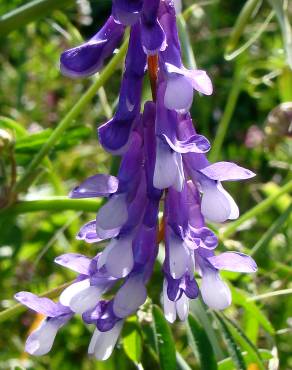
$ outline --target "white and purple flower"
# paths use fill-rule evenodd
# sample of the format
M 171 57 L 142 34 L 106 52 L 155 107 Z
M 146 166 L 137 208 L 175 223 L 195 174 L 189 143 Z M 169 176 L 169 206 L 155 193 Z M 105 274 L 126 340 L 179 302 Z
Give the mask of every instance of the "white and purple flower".
M 91 244 L 109 240 L 104 249 L 93 258 L 74 253 L 63 254 L 55 259 L 56 263 L 77 272 L 76 280 L 61 293 L 58 303 L 26 292 L 17 293 L 15 298 L 29 308 L 45 316 L 39 328 L 27 338 L 26 351 L 35 355 L 43 355 L 50 351 L 57 332 L 75 314 L 81 315 L 84 323 L 96 326 L 87 352 L 100 360 L 106 360 L 111 354 L 120 334 L 124 321 L 145 303 L 147 296 L 147 284 L 152 274 L 158 251 L 158 217 L 160 202 L 164 202 L 165 244 L 164 276 L 162 299 L 166 319 L 172 323 L 178 315 L 180 320 L 186 320 L 189 309 L 189 301 L 200 296 L 209 308 L 221 310 L 229 306 L 231 302 L 230 290 L 220 276 L 220 270 L 250 273 L 256 272 L 257 266 L 252 257 L 236 252 L 213 253 L 219 242 L 214 232 L 206 226 L 205 219 L 218 223 L 239 217 L 239 209 L 231 196 L 223 187 L 221 182 L 245 180 L 253 177 L 254 173 L 231 162 L 209 163 L 206 155 L 210 148 L 210 142 L 204 136 L 197 134 L 188 111 L 192 103 L 194 90 L 206 95 L 213 94 L 212 82 L 204 70 L 187 70 L 182 63 L 174 6 L 172 0 L 113 0 L 112 14 L 98 33 L 81 46 L 65 51 L 61 57 L 61 69 L 64 74 L 73 77 L 88 76 L 98 71 L 120 42 L 126 26 L 130 26 L 130 36 L 117 109 L 114 117 L 99 128 L 98 132 L 100 143 L 108 152 L 123 156 L 117 177 L 103 174 L 91 176 L 69 193 L 72 198 L 107 197 L 107 201 L 99 210 L 95 218 L 80 229 L 77 238 Z M 144 113 L 140 113 L 143 78 L 146 70 L 146 60 L 154 57 L 158 64 L 158 79 L 154 81 L 156 101 L 144 103 Z M 104 294 L 111 298 L 105 301 Z

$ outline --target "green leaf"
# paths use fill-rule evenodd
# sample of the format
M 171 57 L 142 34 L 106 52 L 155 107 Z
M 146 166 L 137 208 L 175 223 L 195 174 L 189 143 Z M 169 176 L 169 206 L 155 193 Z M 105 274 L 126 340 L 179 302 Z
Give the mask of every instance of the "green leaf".
M 165 319 L 163 314 L 161 310 L 158 306 L 154 305 L 152 310 L 153 316 L 153 320 L 155 336 L 156 344 L 156 349 L 159 357 L 161 369 L 164 370 L 176 370 L 176 352 L 174 343 L 171 331 L 168 324 Z
M 14 133 L 16 137 L 22 137 L 27 135 L 27 134 L 26 130 L 22 127 L 22 125 L 14 120 L 7 117 L 1 116 L 0 117 L 0 128 L 9 129 Z
M 191 368 L 187 363 L 180 353 L 177 350 L 176 353 L 176 358 L 177 366 L 178 370 L 191 370 Z
M 214 314 L 219 324 L 225 344 L 230 355 L 237 370 L 246 370 L 246 367 L 244 359 L 241 353 L 240 349 L 234 339 L 229 329 L 224 321 L 220 316 L 220 315 L 215 312 L 214 313 Z
M 132 321 L 128 322 L 126 322 L 125 327 L 123 331 L 123 344 L 125 352 L 132 361 L 136 364 L 140 363 L 142 350 L 142 339 L 141 335 L 140 330 L 137 323 Z
M 249 300 L 246 294 L 238 289 L 233 288 L 235 287 L 230 286 L 230 287 L 232 294 L 232 299 L 234 303 L 242 307 L 248 312 L 256 318 L 261 325 L 266 331 L 272 335 L 276 332 L 275 331 L 272 325 L 268 319 L 263 312 L 259 309 L 257 305 Z
M 223 360 L 218 363 L 218 370 L 234 370 L 234 366 L 233 361 L 231 357 L 229 357 Z M 273 356 L 270 351 L 263 349 L 259 349 L 259 352 L 263 360 L 269 360 L 274 357 Z M 248 362 L 250 361 L 250 357 L 248 353 L 246 352 L 242 352 L 242 355 L 245 361 Z
M 244 350 L 246 350 L 250 358 L 249 362 L 255 363 L 258 365 L 259 369 L 264 370 L 265 370 L 265 367 L 263 362 L 261 356 L 256 347 L 249 339 L 237 324 L 233 321 L 225 316 L 223 316 L 223 318 L 227 324 L 228 328 L 230 329 L 231 333 Z
M 206 307 L 202 302 L 202 301 L 199 297 L 198 299 L 191 301 L 190 307 L 192 312 L 197 320 L 202 326 L 211 344 L 217 361 L 218 361 L 224 358 L 224 354 L 220 346 L 217 334 L 213 327 L 211 319 L 206 311 L 207 311 Z
M 249 20 L 256 8 L 258 4 L 258 0 L 250 0 L 246 1 L 241 11 L 237 17 L 236 22 L 230 34 L 230 37 L 227 43 L 226 50 L 227 54 L 233 51 L 237 45 L 240 38 L 244 32 L 246 26 Z
M 2 36 L 9 33 L 14 30 L 40 18 L 46 15 L 50 12 L 57 8 L 59 8 L 74 2 L 71 0 L 64 0 L 60 2 L 59 0 L 35 0 L 17 8 L 10 12 L 0 17 L 0 35 Z
M 216 360 L 215 359 L 213 349 L 207 336 L 203 328 L 199 325 L 195 319 L 192 314 L 190 314 L 187 321 L 187 330 L 188 342 L 192 350 L 199 361 L 201 366 L 201 370 L 216 370 L 217 368 Z

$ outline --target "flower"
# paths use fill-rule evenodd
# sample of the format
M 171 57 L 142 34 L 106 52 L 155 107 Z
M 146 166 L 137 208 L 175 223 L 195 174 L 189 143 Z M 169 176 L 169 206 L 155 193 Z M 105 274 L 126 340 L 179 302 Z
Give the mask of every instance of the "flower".
M 165 204 L 163 217 L 165 253 L 163 272 L 162 302 L 166 319 L 172 323 L 178 315 L 180 320 L 186 320 L 189 309 L 189 301 L 200 296 L 208 307 L 219 310 L 225 309 L 232 302 L 229 287 L 220 277 L 221 270 L 249 273 L 255 272 L 257 268 L 255 261 L 245 254 L 228 251 L 218 255 L 214 252 L 218 244 L 218 237 L 206 224 L 205 219 L 217 223 L 238 217 L 239 209 L 231 196 L 223 187 L 221 182 L 245 180 L 254 177 L 254 173 L 231 162 L 210 163 L 206 157 L 211 145 L 208 139 L 196 132 L 189 111 L 195 90 L 206 95 L 213 94 L 212 82 L 204 70 L 187 70 L 182 63 L 174 6 L 172 0 L 113 0 L 112 14 L 99 32 L 85 44 L 64 52 L 61 57 L 61 70 L 72 77 L 87 76 L 99 70 L 105 60 L 113 51 L 122 37 L 126 24 L 131 26 L 129 44 L 117 107 L 114 117 L 99 128 L 98 133 L 100 144 L 110 153 L 121 156 L 121 163 L 117 176 L 102 174 L 92 175 L 69 193 L 72 198 L 106 197 L 108 201 L 99 208 L 95 219 L 82 226 L 76 237 L 88 243 L 106 242 L 105 248 L 93 258 L 74 253 L 67 253 L 56 258 L 55 262 L 76 272 L 78 277 L 61 293 L 58 303 L 23 291 L 15 295 L 16 299 L 30 308 L 46 317 L 40 327 L 29 336 L 25 350 L 32 354 L 39 355 L 47 353 L 51 348 L 57 331 L 75 314 L 80 314 L 84 323 L 95 327 L 87 352 L 104 361 L 110 356 L 121 332 L 124 321 L 138 310 L 147 298 L 147 284 L 152 274 L 158 251 L 158 228 L 160 203 Z M 142 85 L 147 65 L 149 69 L 157 64 L 158 69 L 149 71 L 154 99 L 145 103 L 141 114 Z

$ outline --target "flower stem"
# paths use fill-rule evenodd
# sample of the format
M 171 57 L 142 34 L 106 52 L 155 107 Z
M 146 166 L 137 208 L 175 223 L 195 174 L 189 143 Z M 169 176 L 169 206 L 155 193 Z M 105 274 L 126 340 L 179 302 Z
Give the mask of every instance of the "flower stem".
M 252 218 L 256 217 L 266 211 L 274 204 L 277 199 L 283 195 L 292 191 L 292 180 L 290 180 L 276 192 L 248 211 L 235 221 L 231 223 L 224 229 L 219 233 L 219 238 L 222 240 L 226 239 L 235 233 L 238 229 L 240 225 Z
M 82 112 L 84 108 L 92 99 L 100 87 L 102 87 L 111 76 L 115 70 L 117 66 L 122 60 L 127 50 L 128 40 L 125 40 L 117 54 L 110 61 L 96 80 L 77 102 L 61 121 L 43 146 L 33 159 L 27 169 L 14 188 L 14 192 L 17 194 L 27 189 L 34 180 L 37 167 L 58 141 L 61 136 L 70 125 L 75 118 Z
M 154 102 L 156 101 L 157 93 L 157 86 L 158 66 L 158 55 L 152 55 L 154 56 L 149 56 L 147 60 L 148 65 L 148 69 L 150 82 L 153 100 Z
M 45 199 L 31 200 L 21 201 L 14 204 L 8 208 L 4 209 L 0 211 L 0 217 L 9 215 L 13 214 L 13 215 L 26 213 L 44 211 L 48 211 L 55 212 L 67 210 L 72 210 L 88 212 L 96 212 L 101 204 L 101 200 L 91 199 L 72 199 L 65 197 L 61 197 L 57 196 Z
M 40 18 L 41 17 L 46 15 L 53 10 L 62 7 L 69 4 L 73 4 L 73 0 L 65 0 L 61 1 L 57 0 L 34 0 L 7 13 L 0 17 L 0 35 L 2 36 L 31 22 Z
M 235 109 L 242 85 L 242 75 L 236 72 L 233 78 L 232 85 L 227 101 L 225 109 L 221 119 L 218 125 L 218 129 L 217 130 L 215 139 L 209 156 L 209 161 L 214 162 L 218 159 L 227 131 L 233 114 Z

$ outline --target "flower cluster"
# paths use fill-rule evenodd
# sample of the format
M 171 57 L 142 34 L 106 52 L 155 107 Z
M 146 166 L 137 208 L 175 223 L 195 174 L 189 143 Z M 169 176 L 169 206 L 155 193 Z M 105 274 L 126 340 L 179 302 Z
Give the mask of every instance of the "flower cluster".
M 201 296 L 206 305 L 214 309 L 224 309 L 231 304 L 231 295 L 228 286 L 220 279 L 220 270 L 250 273 L 256 271 L 256 264 L 249 256 L 235 252 L 226 252 L 216 256 L 214 250 L 218 243 L 216 235 L 205 225 L 205 219 L 217 223 L 237 218 L 239 213 L 236 203 L 220 182 L 248 179 L 254 176 L 252 172 L 230 162 L 209 163 L 205 154 L 210 150 L 210 143 L 205 137 L 196 133 L 189 111 L 193 100 L 194 90 L 206 95 L 212 94 L 212 83 L 204 70 L 187 70 L 182 62 L 174 5 L 171 0 L 113 0 L 112 13 L 101 30 L 84 44 L 64 52 L 61 57 L 61 71 L 69 77 L 86 77 L 100 70 L 106 58 L 111 55 L 121 40 L 126 26 L 130 26 L 130 36 L 117 109 L 114 117 L 99 128 L 98 133 L 100 143 L 108 152 L 123 157 L 117 177 L 104 174 L 98 174 L 89 178 L 71 192 L 71 198 L 108 197 L 107 201 L 99 210 L 95 219 L 83 226 L 77 235 L 78 239 L 91 243 L 110 240 L 104 250 L 92 259 L 79 254 L 70 253 L 55 258 L 57 263 L 75 271 L 78 275 L 75 281 L 62 292 L 58 303 L 24 292 L 16 293 L 16 299 L 33 310 L 46 316 L 41 326 L 28 337 L 26 351 L 35 355 L 43 355 L 51 349 L 57 331 L 75 314 L 80 314 L 85 324 L 92 324 L 96 327 L 89 346 L 89 353 L 102 360 L 109 357 L 118 338 L 125 319 L 137 311 L 147 298 L 146 284 L 150 279 L 158 251 L 159 208 L 163 205 L 163 216 L 161 220 L 165 250 L 163 269 L 164 278 L 162 300 L 166 319 L 172 323 L 177 317 L 184 321 L 188 314 L 189 300 Z M 141 96 L 143 79 L 148 67 L 149 72 L 152 77 L 153 101 L 147 101 L 141 114 Z M 200 288 L 195 278 L 195 272 L 201 277 Z M 117 293 L 110 294 L 114 286 Z

